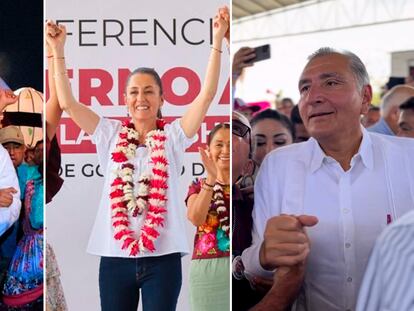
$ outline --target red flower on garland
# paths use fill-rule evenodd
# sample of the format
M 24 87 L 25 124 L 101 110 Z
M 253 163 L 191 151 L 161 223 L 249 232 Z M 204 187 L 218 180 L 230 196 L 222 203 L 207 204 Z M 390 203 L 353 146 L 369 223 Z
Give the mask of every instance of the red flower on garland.
M 155 251 L 154 241 L 158 238 L 160 234 L 156 228 L 164 225 L 164 218 L 163 214 L 167 211 L 165 208 L 167 199 L 166 192 L 168 188 L 168 161 L 165 154 L 165 148 L 166 136 L 163 131 L 165 124 L 164 120 L 157 120 L 157 126 L 158 130 L 149 132 L 147 135 L 148 146 L 150 153 L 150 164 L 152 164 L 152 177 L 147 179 L 140 177 L 140 187 L 146 186 L 137 192 L 141 194 L 136 199 L 140 199 L 139 204 L 143 201 L 147 201 L 146 205 L 148 210 L 143 226 L 141 229 L 138 240 L 133 237 L 134 231 L 124 228 L 129 228 L 130 224 L 128 213 L 128 209 L 132 209 L 132 215 L 137 217 L 139 210 L 136 202 L 131 202 L 131 193 L 135 184 L 131 182 L 135 167 L 131 162 L 135 156 L 135 150 L 138 146 L 139 142 L 137 133 L 134 126 L 131 122 L 124 123 L 120 133 L 115 152 L 112 153 L 112 158 L 115 162 L 120 163 L 120 169 L 115 178 L 111 184 L 112 190 L 110 194 L 112 213 L 112 224 L 114 228 L 114 239 L 122 241 L 121 249 L 129 251 L 129 255 L 134 256 L 141 252 L 148 251 L 152 252 Z M 145 208 L 145 205 L 139 205 L 140 208 Z M 155 152 L 158 156 L 152 156 Z M 148 190 L 148 195 L 144 194 Z M 152 189 L 150 192 L 148 188 Z
M 166 124 L 165 120 L 163 119 L 157 119 L 156 124 L 157 128 L 160 130 L 164 130 L 164 128 Z
M 125 155 L 124 153 L 119 152 L 116 152 L 112 153 L 112 160 L 115 162 L 119 163 L 127 161 L 128 159 Z
M 151 252 L 155 251 L 155 249 L 153 241 L 145 236 L 142 236 L 142 240 L 143 246 Z

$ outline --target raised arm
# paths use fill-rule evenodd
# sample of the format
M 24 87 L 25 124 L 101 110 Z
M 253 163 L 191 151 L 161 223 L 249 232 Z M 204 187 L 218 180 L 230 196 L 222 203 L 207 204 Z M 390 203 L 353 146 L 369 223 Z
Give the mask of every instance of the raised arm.
M 60 106 L 72 119 L 80 128 L 90 135 L 93 134 L 99 121 L 99 116 L 90 109 L 76 100 L 73 96 L 67 72 L 64 54 L 64 46 L 66 38 L 66 28 L 62 25 L 57 26 L 49 20 L 46 25 L 46 40 L 52 51 L 53 59 L 53 68 L 54 70 L 53 77 L 56 90 L 57 99 Z
M 46 133 L 49 140 L 52 140 L 56 132 L 56 129 L 60 121 L 62 113 L 62 110 L 59 105 L 57 96 L 54 78 L 55 71 L 54 70 L 54 63 L 53 52 L 46 40 L 46 50 L 48 70 L 48 80 L 49 94 L 49 98 L 46 104 Z M 46 23 L 45 28 L 45 34 L 49 33 L 48 32 L 48 26 Z
M 220 63 L 222 51 L 222 41 L 228 29 L 228 22 L 223 17 L 222 11 L 214 17 L 213 36 L 213 43 L 203 84 L 199 94 L 190 105 L 188 109 L 180 121 L 182 127 L 187 137 L 193 137 L 197 132 L 200 127 L 210 105 L 216 94 L 220 72 Z M 226 8 L 221 8 L 220 10 L 229 10 Z

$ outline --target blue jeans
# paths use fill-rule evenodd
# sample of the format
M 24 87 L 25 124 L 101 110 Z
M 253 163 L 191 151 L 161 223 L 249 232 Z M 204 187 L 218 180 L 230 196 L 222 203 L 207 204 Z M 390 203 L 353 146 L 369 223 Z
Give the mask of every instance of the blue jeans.
M 178 252 L 172 254 L 156 257 L 134 258 L 101 257 L 99 272 L 99 282 L 101 305 L 102 311 L 136 311 L 139 303 L 139 292 L 142 291 L 142 303 L 144 311 L 175 311 L 182 281 L 181 266 L 181 256 Z

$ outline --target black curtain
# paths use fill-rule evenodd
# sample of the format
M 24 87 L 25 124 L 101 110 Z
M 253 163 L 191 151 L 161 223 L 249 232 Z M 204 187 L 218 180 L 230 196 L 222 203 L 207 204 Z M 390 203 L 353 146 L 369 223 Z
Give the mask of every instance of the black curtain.
M 13 90 L 23 87 L 32 87 L 39 91 L 43 92 L 43 0 L 1 0 L 0 17 L 0 76 L 8 85 Z

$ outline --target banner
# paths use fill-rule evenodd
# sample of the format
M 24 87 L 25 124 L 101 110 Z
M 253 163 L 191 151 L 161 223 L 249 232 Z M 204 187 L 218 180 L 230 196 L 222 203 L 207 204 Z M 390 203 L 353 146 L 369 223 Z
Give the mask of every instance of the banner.
M 204 78 L 212 43 L 212 20 L 218 7 L 227 3 L 216 1 L 152 1 L 148 2 L 132 1 L 119 1 L 75 0 L 71 1 L 48 1 L 46 5 L 46 17 L 66 26 L 68 34 L 65 51 L 65 57 L 74 96 L 101 116 L 123 120 L 128 115 L 123 98 L 126 79 L 129 73 L 140 66 L 153 68 L 160 74 L 163 84 L 165 101 L 161 111 L 168 123 L 180 117 L 200 91 Z M 98 280 L 99 258 L 86 253 L 86 248 L 99 203 L 104 179 L 90 137 L 81 130 L 64 114 L 57 132 L 62 151 L 62 164 L 60 172 L 65 181 L 62 189 L 47 208 L 46 236 L 55 251 L 61 272 L 61 278 L 69 310 L 100 310 Z M 180 184 L 183 210 L 185 209 L 184 198 L 192 179 L 204 174 L 204 170 L 196 148 L 206 143 L 206 137 L 216 123 L 229 120 L 230 105 L 229 59 L 226 46 L 223 42 L 221 74 L 217 93 L 198 134 L 198 141 L 186 151 Z M 188 271 L 190 255 L 183 258 L 183 281 L 177 310 L 189 310 L 188 299 Z M 195 228 L 188 221 L 188 234 L 191 251 Z

